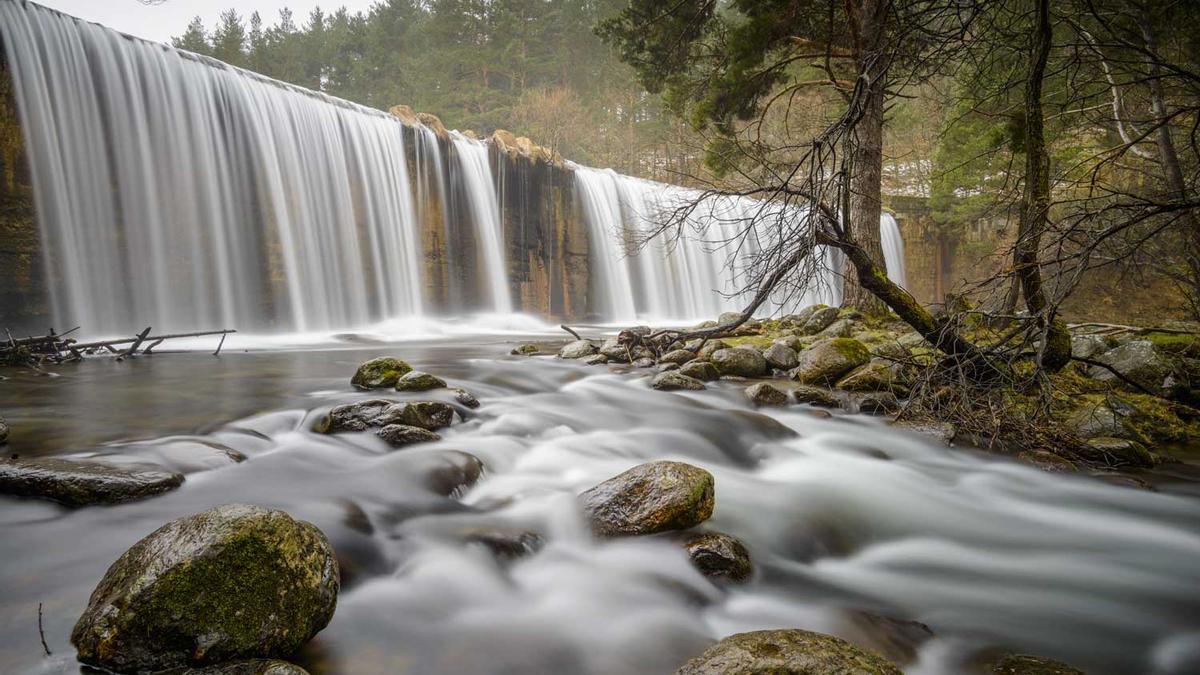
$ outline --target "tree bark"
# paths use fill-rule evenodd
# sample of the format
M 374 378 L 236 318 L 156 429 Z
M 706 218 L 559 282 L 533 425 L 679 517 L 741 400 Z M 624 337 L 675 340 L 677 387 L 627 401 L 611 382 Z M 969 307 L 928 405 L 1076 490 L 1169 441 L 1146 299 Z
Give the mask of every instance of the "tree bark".
M 855 140 L 851 153 L 851 174 L 849 180 L 849 229 L 851 237 L 876 266 L 885 267 L 880 234 L 882 153 L 886 74 L 889 66 L 885 45 L 886 25 L 892 0 L 862 0 L 856 5 L 851 2 L 851 22 L 855 27 L 859 77 L 867 80 L 864 114 L 854 129 Z M 882 313 L 884 304 L 861 283 L 851 261 L 844 276 L 843 306 L 852 306 L 868 313 Z
M 1014 248 L 1014 265 L 1030 315 L 1041 317 L 1044 339 L 1040 357 L 1042 367 L 1052 373 L 1062 369 L 1070 360 L 1070 336 L 1065 324 L 1048 305 L 1041 275 L 1040 253 L 1042 236 L 1048 226 L 1049 196 L 1049 157 L 1045 142 L 1042 100 L 1042 88 L 1052 40 L 1052 31 L 1049 18 L 1049 0 L 1037 0 L 1037 22 L 1031 47 L 1030 64 L 1024 92 L 1025 132 L 1025 173 L 1017 241 Z

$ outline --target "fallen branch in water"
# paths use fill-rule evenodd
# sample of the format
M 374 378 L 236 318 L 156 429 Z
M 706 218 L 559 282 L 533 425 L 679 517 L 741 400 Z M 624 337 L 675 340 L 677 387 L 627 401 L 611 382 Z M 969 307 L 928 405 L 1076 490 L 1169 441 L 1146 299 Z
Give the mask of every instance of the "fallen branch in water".
M 43 628 L 42 611 L 42 603 L 39 601 L 38 608 L 38 629 L 41 642 L 43 648 L 46 656 L 51 656 L 52 654 L 47 644 Z
M 564 324 L 559 327 L 574 336 L 576 340 L 584 340 L 576 331 Z

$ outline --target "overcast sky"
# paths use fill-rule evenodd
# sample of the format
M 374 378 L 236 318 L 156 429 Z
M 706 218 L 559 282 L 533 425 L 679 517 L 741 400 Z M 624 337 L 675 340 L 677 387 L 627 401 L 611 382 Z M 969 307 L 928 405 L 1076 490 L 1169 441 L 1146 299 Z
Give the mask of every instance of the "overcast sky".
M 369 8 L 377 0 L 327 0 L 323 2 L 316 0 L 167 0 L 161 4 L 147 6 L 136 0 L 33 0 L 38 3 L 84 19 L 100 23 L 123 32 L 162 42 L 182 33 L 193 16 L 200 16 L 211 30 L 221 11 L 233 7 L 246 18 L 255 11 L 259 12 L 267 26 L 276 22 L 279 9 L 286 6 L 292 9 L 298 25 L 302 25 L 311 10 L 319 5 L 326 10 L 332 10 L 345 5 L 352 13 Z

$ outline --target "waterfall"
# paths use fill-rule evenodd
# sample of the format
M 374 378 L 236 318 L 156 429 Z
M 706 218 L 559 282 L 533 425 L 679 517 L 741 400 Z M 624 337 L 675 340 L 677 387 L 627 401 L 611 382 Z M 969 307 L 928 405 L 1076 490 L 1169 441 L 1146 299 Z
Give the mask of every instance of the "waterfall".
M 403 124 L 389 115 L 285 84 L 193 54 L 126 36 L 26 2 L 0 2 L 0 27 L 29 153 L 37 209 L 52 278 L 52 299 L 58 324 L 84 325 L 89 332 L 122 332 L 143 324 L 174 330 L 228 326 L 305 331 L 357 325 L 384 317 L 421 313 L 419 242 L 406 163 Z
M 904 243 L 897 222 L 891 213 L 882 212 L 880 229 L 882 247 L 885 259 L 887 275 L 891 281 L 903 287 L 906 283 L 906 274 L 904 254 Z
M 453 132 L 452 140 L 472 219 L 475 223 L 477 248 L 483 260 L 484 282 L 492 302 L 492 309 L 498 313 L 509 313 L 513 310 L 502 244 L 502 228 L 497 190 L 489 162 L 487 143 Z
M 623 249 L 624 222 L 617 187 L 618 176 L 610 170 L 606 171 L 576 166 L 575 171 L 576 191 L 582 215 L 589 227 L 593 275 L 592 294 L 592 308 L 596 314 L 609 319 L 627 319 L 637 317 L 629 261 Z

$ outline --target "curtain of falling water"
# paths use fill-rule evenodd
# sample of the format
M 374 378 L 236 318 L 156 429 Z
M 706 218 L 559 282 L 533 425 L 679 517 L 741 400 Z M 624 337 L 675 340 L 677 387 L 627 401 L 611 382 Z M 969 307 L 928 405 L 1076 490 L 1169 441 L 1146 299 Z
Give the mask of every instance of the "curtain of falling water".
M 491 295 L 491 309 L 498 313 L 510 313 L 513 309 L 501 237 L 502 229 L 499 203 L 496 193 L 496 184 L 490 167 L 487 144 L 454 132 L 452 138 L 455 154 L 458 160 L 471 214 L 476 227 L 479 254 L 483 263 L 483 279 L 486 285 L 485 291 Z
M 898 225 L 892 214 L 885 212 L 881 214 L 881 240 L 886 266 L 887 276 L 895 283 L 901 286 L 906 286 L 906 273 L 904 255 L 904 245 Z
M 39 216 L 50 260 L 55 314 L 60 324 L 80 324 L 90 332 L 121 332 L 149 324 L 161 330 L 222 327 L 309 330 L 348 326 L 421 311 L 419 249 L 401 123 L 392 117 L 165 46 L 139 40 L 24 2 L 0 2 L 0 25 L 27 140 Z

